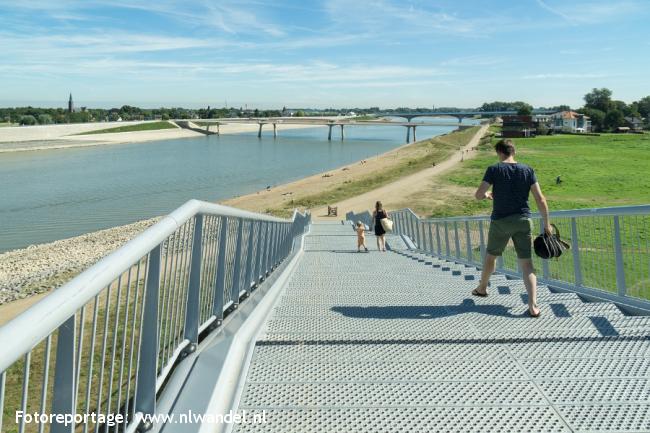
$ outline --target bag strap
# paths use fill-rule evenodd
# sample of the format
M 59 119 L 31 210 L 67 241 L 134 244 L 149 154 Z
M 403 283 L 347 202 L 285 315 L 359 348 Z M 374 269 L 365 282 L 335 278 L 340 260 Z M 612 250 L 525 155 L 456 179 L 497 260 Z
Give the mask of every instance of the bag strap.
M 550 226 L 554 229 L 555 233 L 555 235 L 559 241 L 560 237 L 560 232 L 556 225 L 554 224 L 550 224 Z

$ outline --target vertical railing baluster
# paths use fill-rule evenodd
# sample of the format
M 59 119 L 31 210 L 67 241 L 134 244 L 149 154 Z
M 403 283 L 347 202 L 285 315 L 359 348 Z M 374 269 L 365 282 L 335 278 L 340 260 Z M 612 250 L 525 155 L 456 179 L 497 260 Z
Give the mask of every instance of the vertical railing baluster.
M 465 220 L 466 240 L 466 244 L 467 260 L 468 262 L 472 262 L 473 257 L 472 248 L 471 235 L 470 230 L 470 226 L 469 221 Z
M 29 381 L 30 377 L 31 357 L 31 351 L 24 354 L 23 377 L 23 381 L 21 395 L 21 409 L 22 413 L 27 413 L 28 402 L 29 396 Z M 24 433 L 25 429 L 25 418 L 24 416 L 20 418 L 18 433 Z M 54 423 L 51 428 L 56 432 Z M 70 429 L 68 429 L 68 433 L 72 433 Z M 60 432 L 66 430 L 59 430 Z
M 446 257 L 449 258 L 451 257 L 450 250 L 449 230 L 447 221 L 445 221 L 444 224 L 445 246 L 446 244 Z
M 265 238 L 263 255 L 263 259 L 262 274 L 264 280 L 269 275 L 269 266 L 270 256 L 269 252 L 271 243 L 271 237 L 272 233 L 271 228 L 272 223 L 268 222 L 265 225 Z
M 219 239 L 219 248 L 215 281 L 215 288 L 213 314 L 217 320 L 217 325 L 220 325 L 223 319 L 225 290 L 225 277 L 227 245 L 228 231 L 228 221 L 227 217 L 221 217 L 221 223 Z
M 200 309 L 200 285 L 202 276 L 203 244 L 203 215 L 197 214 L 195 220 L 190 267 L 190 272 L 185 315 L 184 332 L 184 338 L 190 341 L 190 345 L 187 346 L 185 351 L 188 353 L 194 352 L 198 343 L 199 319 Z
M 572 236 L 571 243 L 573 260 L 574 272 L 574 277 L 575 285 L 579 287 L 583 285 L 583 281 L 580 257 L 577 225 L 576 218 L 572 216 L 571 221 L 571 228 Z
M 76 335 L 76 314 L 72 314 L 58 329 L 55 365 L 54 381 L 52 407 L 52 414 L 75 414 L 75 399 L 76 349 L 75 345 Z M 74 422 L 67 426 L 63 423 L 58 423 L 55 418 L 51 426 L 51 433 L 70 433 L 74 432 Z
M 442 255 L 442 245 L 440 231 L 440 224 L 435 222 L 436 238 L 437 254 L 440 258 Z
M 547 260 L 541 260 L 542 264 L 542 274 L 544 279 L 548 280 L 550 277 L 550 270 L 549 261 Z M 540 233 L 544 233 L 544 223 L 543 219 L 540 219 L 539 223 L 540 227 Z
M 258 228 L 256 246 L 256 257 L 255 262 L 254 271 L 255 287 L 259 284 L 261 276 L 262 269 L 263 255 L 263 238 L 264 228 L 266 223 L 259 221 L 258 224 Z
M 479 245 L 480 251 L 480 258 L 479 262 L 482 263 L 485 258 L 486 252 L 485 238 L 484 233 L 483 220 L 479 220 L 478 225 L 479 223 L 479 237 L 480 247 Z
M 626 286 L 624 264 L 622 248 L 621 229 L 620 225 L 619 216 L 617 215 L 613 217 L 614 231 L 615 263 L 616 261 L 616 275 L 617 291 L 620 296 L 626 296 Z
M 454 220 L 454 233 L 455 253 L 455 258 L 457 259 L 461 259 L 461 255 L 460 240 L 458 229 L 458 222 Z
M 239 297 L 241 289 L 241 266 L 243 235 L 243 226 L 245 222 L 243 219 L 240 219 L 238 225 L 236 242 L 235 257 L 233 275 L 231 293 L 231 297 L 233 304 L 233 308 L 238 308 L 239 302 Z
M 144 310 L 141 318 L 140 347 L 136 369 L 136 384 L 134 413 L 154 414 L 156 407 L 156 383 L 158 367 L 158 341 L 159 337 L 157 329 L 158 318 L 158 309 L 160 286 L 161 256 L 161 243 L 149 253 L 149 262 L 147 268 L 146 282 L 143 303 Z M 141 430 L 145 431 L 151 429 L 151 424 L 141 425 Z
M 254 250 L 253 252 L 254 245 L 255 221 L 249 221 L 248 226 L 247 258 L 246 263 L 244 278 L 244 289 L 247 295 L 251 289 L 252 276 L 254 265 L 253 267 L 253 262 L 255 259 Z

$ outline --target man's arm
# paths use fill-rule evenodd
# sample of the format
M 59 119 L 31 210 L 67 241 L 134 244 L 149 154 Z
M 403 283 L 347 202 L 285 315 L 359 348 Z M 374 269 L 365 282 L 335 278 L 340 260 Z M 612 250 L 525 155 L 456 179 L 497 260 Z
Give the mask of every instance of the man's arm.
M 550 225 L 550 221 L 548 205 L 546 199 L 541 190 L 539 183 L 535 182 L 531 187 L 531 191 L 534 197 L 537 204 L 538 209 L 543 219 L 544 223 L 544 231 L 548 234 L 552 234 L 552 229 Z
M 491 187 L 490 183 L 486 182 L 487 181 L 482 181 L 482 182 L 479 186 L 475 194 L 475 198 L 478 200 L 488 199 L 492 200 L 492 194 L 489 190 L 490 186 Z

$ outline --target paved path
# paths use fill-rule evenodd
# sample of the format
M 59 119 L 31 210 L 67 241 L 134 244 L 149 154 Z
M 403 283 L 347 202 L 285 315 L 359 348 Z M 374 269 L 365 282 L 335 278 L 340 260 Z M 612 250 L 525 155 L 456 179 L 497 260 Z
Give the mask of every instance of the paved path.
M 434 177 L 444 173 L 458 165 L 461 161 L 473 158 L 479 153 L 471 149 L 479 145 L 480 140 L 490 126 L 486 124 L 481 126 L 470 142 L 459 151 L 454 153 L 448 158 L 432 167 L 427 168 L 378 188 L 359 195 L 329 205 L 338 207 L 338 215 L 344 215 L 350 211 L 358 213 L 373 207 L 377 200 L 382 200 L 384 205 L 403 200 L 406 194 L 416 191 L 431 182 Z M 328 220 L 327 213 L 327 206 L 311 209 L 314 220 Z
M 522 282 L 495 275 L 491 282 L 491 295 L 486 299 L 469 297 L 479 271 L 407 251 L 397 239 L 391 239 L 392 253 L 374 252 L 374 238 L 369 237 L 370 254 L 356 253 L 354 233 L 349 225 L 315 223 L 305 241 L 305 253 L 256 344 L 239 408 L 254 412 L 266 410 L 268 423 L 237 426 L 239 432 L 388 432 L 649 432 L 650 424 L 650 317 L 625 317 L 614 305 L 605 303 L 584 303 L 574 294 L 551 293 L 546 287 L 539 290 L 543 316 L 537 320 L 526 317 L 526 297 Z

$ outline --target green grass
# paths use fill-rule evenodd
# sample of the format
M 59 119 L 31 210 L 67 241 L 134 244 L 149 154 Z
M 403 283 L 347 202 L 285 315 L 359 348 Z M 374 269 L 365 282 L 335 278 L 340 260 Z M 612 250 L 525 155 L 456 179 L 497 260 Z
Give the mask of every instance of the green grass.
M 117 127 L 98 130 L 81 133 L 76 135 L 89 135 L 93 134 L 114 133 L 128 132 L 141 131 L 160 130 L 165 129 L 173 129 L 177 127 L 166 121 L 159 121 L 157 122 L 149 122 L 132 125 L 121 126 Z
M 383 171 L 381 176 L 371 174 L 354 181 L 350 181 L 331 189 L 290 201 L 281 208 L 272 208 L 265 211 L 278 216 L 289 216 L 295 207 L 312 208 L 343 200 L 370 191 L 428 167 L 434 162 L 438 163 L 446 159 L 461 146 L 466 144 L 475 133 L 478 127 L 476 127 L 422 141 L 412 146 L 408 150 L 412 156 L 407 160 L 400 163 Z
M 0 127 L 6 127 L 17 126 L 17 124 L 15 124 L 7 122 L 0 122 Z
M 604 134 L 599 136 L 558 135 L 515 140 L 518 161 L 528 164 L 534 168 L 539 182 L 552 210 L 617 206 L 650 203 L 650 178 L 645 174 L 650 173 L 650 135 L 636 135 Z M 476 188 L 480 183 L 486 167 L 498 161 L 491 144 L 480 147 L 480 156 L 468 161 L 448 175 L 448 181 L 455 185 Z M 471 196 L 464 201 L 460 201 L 453 206 L 445 210 L 445 213 L 458 215 L 484 213 L 490 209 L 491 202 L 476 202 Z M 561 175 L 562 183 L 556 186 L 555 179 Z

